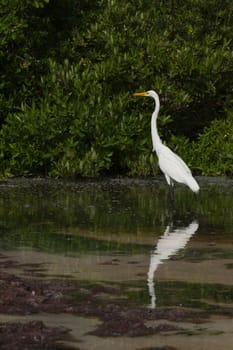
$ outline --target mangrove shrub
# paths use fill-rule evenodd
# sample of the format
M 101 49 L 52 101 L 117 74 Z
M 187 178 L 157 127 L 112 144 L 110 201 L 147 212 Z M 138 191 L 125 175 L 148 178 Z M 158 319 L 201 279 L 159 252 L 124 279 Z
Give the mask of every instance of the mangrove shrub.
M 232 1 L 221 2 L 216 0 L 159 1 L 133 0 L 123 2 L 119 0 L 73 0 L 59 1 L 47 0 L 29 1 L 13 0 L 9 2 L 4 0 L 0 10 L 3 20 L 0 25 L 1 36 L 0 49 L 1 76 L 0 93 L 1 126 L 0 135 L 0 171 L 3 176 L 24 175 L 79 176 L 95 176 L 102 174 L 148 175 L 158 173 L 156 159 L 151 152 L 150 124 L 153 102 L 149 99 L 135 99 L 131 93 L 154 88 L 161 96 L 161 110 L 159 120 L 160 133 L 164 141 L 180 154 L 198 174 L 232 174 L 232 80 L 233 75 L 232 32 Z

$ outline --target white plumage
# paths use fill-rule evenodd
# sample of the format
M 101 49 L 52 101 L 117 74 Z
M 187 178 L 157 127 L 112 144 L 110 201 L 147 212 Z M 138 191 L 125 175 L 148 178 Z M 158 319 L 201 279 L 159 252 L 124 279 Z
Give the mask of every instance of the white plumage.
M 157 125 L 157 119 L 160 107 L 160 102 L 158 94 L 152 90 L 148 90 L 150 91 L 133 94 L 136 96 L 148 96 L 153 98 L 155 102 L 155 109 L 152 115 L 151 122 L 151 131 L 153 147 L 153 151 L 157 152 L 159 166 L 161 170 L 164 174 L 166 179 L 169 186 L 173 186 L 173 181 L 187 185 L 193 192 L 198 192 L 200 187 L 192 175 L 191 171 L 182 159 L 175 153 L 163 144 L 158 134 Z

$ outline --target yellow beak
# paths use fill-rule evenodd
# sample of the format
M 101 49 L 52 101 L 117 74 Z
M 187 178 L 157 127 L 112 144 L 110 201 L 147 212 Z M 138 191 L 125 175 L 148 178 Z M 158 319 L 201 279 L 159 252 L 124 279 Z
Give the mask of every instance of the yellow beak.
M 141 92 L 137 93 L 134 93 L 133 96 L 146 96 L 147 94 L 147 92 Z

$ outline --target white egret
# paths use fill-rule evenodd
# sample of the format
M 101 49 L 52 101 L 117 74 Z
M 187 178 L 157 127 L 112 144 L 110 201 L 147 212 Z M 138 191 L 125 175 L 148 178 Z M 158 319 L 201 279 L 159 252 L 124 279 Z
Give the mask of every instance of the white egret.
M 159 136 L 157 126 L 157 119 L 159 112 L 160 106 L 160 102 L 158 94 L 154 90 L 149 90 L 149 91 L 137 93 L 134 93 L 134 96 L 148 96 L 153 98 L 155 102 L 155 109 L 152 115 L 151 122 L 151 130 L 153 149 L 157 154 L 159 167 L 164 174 L 169 187 L 173 194 L 174 181 L 185 184 L 194 192 L 199 192 L 199 186 L 192 174 L 189 168 L 181 158 L 166 146 L 162 142 Z

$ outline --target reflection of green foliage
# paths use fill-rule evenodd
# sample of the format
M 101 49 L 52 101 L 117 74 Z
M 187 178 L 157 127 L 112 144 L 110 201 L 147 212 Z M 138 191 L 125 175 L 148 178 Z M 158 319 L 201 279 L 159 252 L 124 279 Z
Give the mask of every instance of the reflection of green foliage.
M 167 187 L 165 181 L 129 181 L 125 180 L 88 182 L 42 181 L 38 180 L 30 181 L 13 181 L 1 187 L 0 208 L 0 216 L 1 236 L 4 241 L 18 242 L 22 245 L 37 246 L 56 251 L 60 249 L 56 244 L 60 240 L 65 251 L 69 250 L 73 251 L 82 249 L 93 250 L 124 250 L 130 248 L 113 246 L 109 243 L 98 241 L 75 239 L 81 235 L 85 237 L 85 232 L 89 232 L 96 238 L 113 233 L 124 236 L 128 235 L 136 237 L 146 235 L 162 236 L 171 215 L 167 207 Z M 229 186 L 224 182 L 222 186 L 213 185 L 208 187 L 203 183 L 200 194 L 195 196 L 183 187 L 176 187 L 176 197 L 175 210 L 173 214 L 173 227 L 189 225 L 194 218 L 199 218 L 200 227 L 196 235 L 211 235 L 211 239 L 220 240 L 226 240 L 232 237 L 233 227 L 233 216 L 231 208 L 233 207 L 233 197 L 229 191 Z M 180 253 L 179 258 L 200 259 L 210 257 L 227 254 L 227 252 L 219 252 L 211 247 L 207 252 L 202 250 L 198 251 L 185 251 Z
M 229 286 L 217 284 L 206 284 L 179 282 L 166 282 L 161 284 L 161 288 L 159 286 L 156 290 L 158 301 L 159 304 L 174 305 L 178 305 L 181 303 L 185 306 L 193 306 L 198 307 L 199 305 L 205 308 L 216 308 L 218 303 L 231 303 L 233 299 L 233 290 L 232 286 Z
M 228 263 L 230 264 L 225 264 L 225 266 L 229 269 L 233 269 L 233 263 Z
M 203 248 L 199 249 L 189 248 L 182 250 L 177 254 L 175 259 L 178 260 L 183 260 L 194 262 L 199 262 L 204 260 L 213 259 L 233 259 L 233 250 L 231 249 L 224 249 L 214 248 L 208 247 L 210 248 Z M 227 264 L 228 268 L 230 265 L 232 264 Z
M 233 287 L 231 286 L 216 284 L 206 283 L 193 283 L 172 281 L 168 282 L 162 281 L 155 281 L 155 289 L 157 302 L 157 306 L 176 306 L 181 305 L 185 307 L 199 307 L 204 309 L 213 310 L 217 310 L 221 313 L 221 307 L 217 305 L 221 303 L 223 304 L 232 303 L 233 299 Z M 135 291 L 128 291 L 127 294 L 129 299 L 141 304 L 150 304 L 150 298 L 148 294 L 148 289 L 140 282 L 135 282 L 135 286 L 139 289 Z M 131 282 L 131 289 L 134 284 Z
M 3 234 L 0 229 L 0 240 L 2 249 L 10 249 L 13 247 L 17 247 L 26 246 L 35 249 L 39 249 L 53 253 L 60 253 L 71 256 L 75 256 L 84 253 L 97 254 L 101 251 L 101 254 L 108 253 L 134 254 L 141 253 L 147 253 L 149 249 L 149 245 L 126 244 L 122 244 L 117 242 L 113 242 L 109 240 L 101 240 L 92 238 L 59 234 L 53 232 L 49 232 L 44 228 L 39 231 L 28 231 L 22 228 L 17 232 L 10 232 L 6 230 Z

